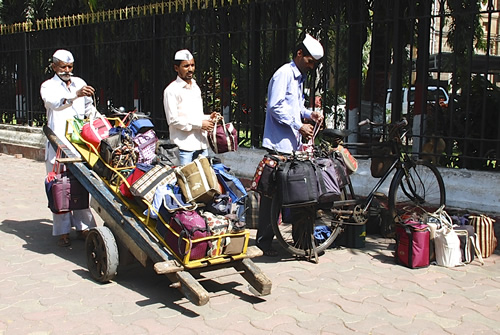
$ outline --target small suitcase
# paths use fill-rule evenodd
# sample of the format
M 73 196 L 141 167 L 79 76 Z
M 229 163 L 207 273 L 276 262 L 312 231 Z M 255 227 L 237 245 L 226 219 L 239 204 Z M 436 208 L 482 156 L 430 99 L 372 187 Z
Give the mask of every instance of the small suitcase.
M 430 263 L 429 244 L 430 246 L 430 232 L 427 225 L 416 222 L 410 222 L 412 223 L 396 224 L 396 250 L 395 257 L 397 263 L 413 269 L 416 268 L 428 267 Z

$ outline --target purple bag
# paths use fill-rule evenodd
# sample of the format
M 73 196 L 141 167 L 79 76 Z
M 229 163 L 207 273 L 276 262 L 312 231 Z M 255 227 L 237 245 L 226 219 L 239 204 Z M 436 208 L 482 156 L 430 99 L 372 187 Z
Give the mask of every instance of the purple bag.
M 409 221 L 404 224 L 396 224 L 396 251 L 395 255 L 397 263 L 413 269 L 416 268 L 427 267 L 430 263 L 430 254 L 429 250 L 430 246 L 430 232 L 429 227 L 425 224 L 413 221 Z
M 201 238 L 210 236 L 210 232 L 206 222 L 195 210 L 189 211 L 179 210 L 170 219 L 170 228 L 180 235 L 179 238 L 168 229 L 164 235 L 164 239 L 166 243 L 170 248 L 184 263 L 206 257 L 210 244 L 209 240 L 198 242 L 196 240 Z M 189 258 L 185 257 L 190 253 Z
M 318 158 L 314 161 L 319 168 L 321 174 L 321 178 L 318 178 L 318 186 L 320 193 L 318 200 L 319 203 L 324 203 L 331 202 L 335 200 L 338 200 L 341 193 L 341 188 L 345 186 L 342 179 L 342 172 L 339 166 L 333 159 L 325 158 Z
M 139 134 L 133 138 L 133 142 L 134 142 L 136 146 L 136 150 L 138 151 L 138 159 L 137 163 L 142 163 L 151 164 L 156 157 L 156 144 L 158 140 L 157 135 L 152 128 L 144 133 Z
M 68 171 L 64 171 L 64 172 L 52 175 L 53 177 L 45 179 L 45 185 L 48 202 L 48 206 L 53 213 L 59 214 L 75 210 L 85 209 L 89 207 L 89 193 L 77 179 L 77 178 Z

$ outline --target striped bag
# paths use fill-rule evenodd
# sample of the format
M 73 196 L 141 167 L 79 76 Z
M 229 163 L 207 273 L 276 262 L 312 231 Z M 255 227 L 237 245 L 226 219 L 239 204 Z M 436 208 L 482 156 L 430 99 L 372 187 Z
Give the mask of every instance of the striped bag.
M 483 258 L 489 257 L 493 253 L 497 246 L 497 238 L 495 237 L 494 228 L 493 226 L 495 221 L 487 216 L 483 215 L 475 216 L 477 215 L 469 215 L 469 224 L 473 226 L 477 235 L 478 244 L 482 254 Z

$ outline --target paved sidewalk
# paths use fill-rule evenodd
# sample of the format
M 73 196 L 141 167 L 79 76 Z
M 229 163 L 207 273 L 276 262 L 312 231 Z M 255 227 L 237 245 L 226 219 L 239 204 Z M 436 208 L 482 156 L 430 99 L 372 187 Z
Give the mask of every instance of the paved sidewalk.
M 365 249 L 332 249 L 320 258 L 319 265 L 291 259 L 283 252 L 277 259 L 262 257 L 254 260 L 273 282 L 272 295 L 257 298 L 251 294 L 245 281 L 237 275 L 206 281 L 201 284 L 211 293 L 210 303 L 201 307 L 191 304 L 176 290 L 169 287 L 169 281 L 151 270 L 135 264 L 121 269 L 114 281 L 108 284 L 100 284 L 93 281 L 87 272 L 83 241 L 74 240 L 70 248 L 57 247 L 55 237 L 51 237 L 51 218 L 43 188 L 44 163 L 0 154 L 0 183 L 2 191 L 0 195 L 0 334 L 166 334 L 174 331 L 176 335 L 209 333 L 228 334 L 434 334 L 500 334 L 500 256 L 498 252 L 485 260 L 484 267 L 477 263 L 451 269 L 433 266 L 424 269 L 412 270 L 394 264 L 392 250 L 394 246 L 391 239 L 369 237 Z

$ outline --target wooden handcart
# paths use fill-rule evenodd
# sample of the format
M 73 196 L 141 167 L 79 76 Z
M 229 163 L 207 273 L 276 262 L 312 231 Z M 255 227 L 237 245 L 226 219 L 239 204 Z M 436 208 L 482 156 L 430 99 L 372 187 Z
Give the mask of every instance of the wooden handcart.
M 92 277 L 99 282 L 107 282 L 115 276 L 119 264 L 124 264 L 124 259 L 120 260 L 122 254 L 125 257 L 130 254 L 145 267 L 151 264 L 158 275 L 166 275 L 171 282 L 171 286 L 180 290 L 185 297 L 195 305 L 205 305 L 209 300 L 209 294 L 195 277 L 203 272 L 207 272 L 224 268 L 232 268 L 248 282 L 253 293 L 260 296 L 270 295 L 272 282 L 251 259 L 262 255 L 261 250 L 254 246 L 248 246 L 249 230 L 226 236 L 232 238 L 237 237 L 246 239 L 240 254 L 226 255 L 221 253 L 216 257 L 207 257 L 200 260 L 191 261 L 176 258 L 147 216 L 144 215 L 134 202 L 124 198 L 116 188 L 98 176 L 91 168 L 95 164 L 99 157 L 84 144 L 73 144 L 82 157 L 77 157 L 46 125 L 43 130 L 54 149 L 60 148 L 62 153 L 61 161 L 91 194 L 91 206 L 104 221 L 104 225 L 90 230 L 85 243 L 88 269 Z M 218 239 L 226 237 L 221 235 Z

